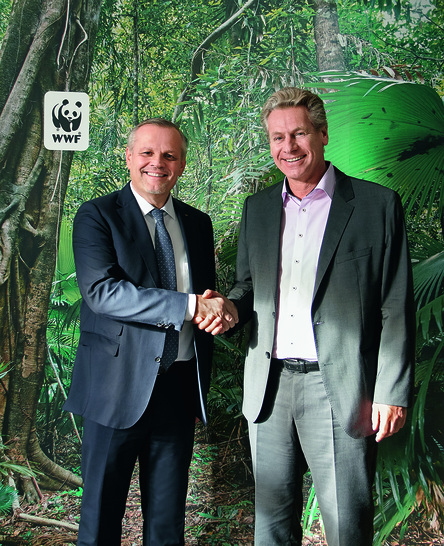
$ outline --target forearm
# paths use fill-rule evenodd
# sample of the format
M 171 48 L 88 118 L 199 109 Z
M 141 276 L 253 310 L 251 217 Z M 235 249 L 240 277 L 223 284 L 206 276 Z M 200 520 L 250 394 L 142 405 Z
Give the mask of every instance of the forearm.
M 381 295 L 382 330 L 380 335 L 378 361 L 378 371 L 374 399 L 375 403 L 406 407 L 411 404 L 413 392 L 416 326 L 411 265 L 401 206 L 396 199 L 393 213 L 387 216 L 390 220 L 387 227 L 387 231 L 390 235 L 384 262 Z
M 93 206 L 84 206 L 80 210 L 74 222 L 73 243 L 78 285 L 85 303 L 94 313 L 124 322 L 138 322 L 155 326 L 159 324 L 173 324 L 177 330 L 181 330 L 185 317 L 188 300 L 188 294 L 162 289 L 155 287 L 152 279 L 147 272 L 135 278 L 134 269 L 126 270 L 121 265 L 122 259 L 120 255 L 123 251 L 118 250 L 110 229 Z M 135 255 L 133 260 L 142 260 L 141 255 Z M 126 256 L 125 263 L 129 262 L 131 257 Z

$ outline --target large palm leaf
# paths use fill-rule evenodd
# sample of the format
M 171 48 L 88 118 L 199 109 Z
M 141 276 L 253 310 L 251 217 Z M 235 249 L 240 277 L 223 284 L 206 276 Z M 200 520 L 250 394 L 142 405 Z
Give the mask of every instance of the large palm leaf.
M 348 174 L 370 180 L 395 189 L 401 196 L 409 214 L 412 209 L 420 211 L 427 207 L 429 215 L 437 204 L 442 212 L 444 202 L 444 106 L 441 98 L 432 88 L 416 83 L 358 74 L 330 72 L 321 72 L 320 77 L 328 78 L 328 83 L 323 82 L 321 86 L 329 88 L 320 90 L 322 98 L 326 101 L 328 116 L 330 141 L 326 149 L 326 157 Z
M 395 189 L 401 196 L 408 214 L 413 211 L 417 219 L 424 218 L 424 207 L 429 214 L 442 213 L 444 202 L 444 105 L 436 92 L 426 86 L 383 78 L 353 74 L 340 74 L 329 72 L 320 75 L 334 81 L 322 82 L 327 89 L 319 90 L 325 102 L 328 113 L 330 141 L 326 150 L 326 157 L 348 174 L 373 181 Z M 417 505 L 419 497 L 424 494 L 424 503 L 442 514 L 443 507 L 434 491 L 442 492 L 442 481 L 433 464 L 443 456 L 435 450 L 436 436 L 430 427 L 426 436 L 425 416 L 427 412 L 426 402 L 442 353 L 442 336 L 438 334 L 437 345 L 433 342 L 433 355 L 418 362 L 416 378 L 418 389 L 414 407 L 410 413 L 409 426 L 389 441 L 385 441 L 380 447 L 376 480 L 377 503 L 375 544 L 382 544 L 399 521 L 407 525 L 409 515 Z M 414 268 L 415 294 L 418 309 L 417 320 L 425 340 L 429 341 L 434 317 L 438 332 L 442 334 L 443 295 L 443 247 L 421 260 Z

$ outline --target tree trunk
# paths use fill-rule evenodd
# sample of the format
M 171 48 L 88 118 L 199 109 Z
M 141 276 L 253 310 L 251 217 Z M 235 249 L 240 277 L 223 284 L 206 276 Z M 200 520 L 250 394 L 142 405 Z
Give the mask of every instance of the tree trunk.
M 136 127 L 139 123 L 139 31 L 138 0 L 133 0 L 133 73 L 133 121 L 133 127 Z
M 0 226 L 0 362 L 9 363 L 11 368 L 0 392 L 0 430 L 4 444 L 8 446 L 8 457 L 20 464 L 30 464 L 51 478 L 52 486 L 79 485 L 79 478 L 66 472 L 52 464 L 41 451 L 35 431 L 36 411 L 44 376 L 47 314 L 55 265 L 61 216 L 73 153 L 47 150 L 43 147 L 43 103 L 45 93 L 50 90 L 85 91 L 89 77 L 99 17 L 101 0 L 16 0 L 0 55 Z M 35 499 L 35 492 L 29 481 L 23 483 L 30 500 Z
M 179 119 L 185 108 L 185 104 L 190 98 L 198 77 L 198 75 L 202 69 L 205 51 L 221 36 L 236 23 L 243 12 L 253 4 L 256 0 L 247 0 L 244 5 L 240 8 L 217 28 L 202 42 L 194 52 L 192 57 L 190 75 L 190 81 L 185 86 L 177 101 L 172 119 L 173 122 L 178 123 Z
M 320 71 L 329 70 L 345 70 L 345 62 L 343 52 L 339 40 L 339 25 L 336 0 L 313 0 L 312 6 L 315 11 L 314 24 L 314 34 L 316 46 L 316 52 L 318 68 Z

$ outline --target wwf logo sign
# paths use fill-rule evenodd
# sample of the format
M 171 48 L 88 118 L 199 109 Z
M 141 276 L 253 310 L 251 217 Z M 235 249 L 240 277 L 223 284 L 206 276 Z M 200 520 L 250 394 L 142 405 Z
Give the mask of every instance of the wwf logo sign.
M 89 139 L 89 98 L 86 93 L 76 92 L 62 92 L 50 91 L 45 94 L 44 109 L 44 147 L 50 150 L 64 150 L 79 151 L 88 149 Z

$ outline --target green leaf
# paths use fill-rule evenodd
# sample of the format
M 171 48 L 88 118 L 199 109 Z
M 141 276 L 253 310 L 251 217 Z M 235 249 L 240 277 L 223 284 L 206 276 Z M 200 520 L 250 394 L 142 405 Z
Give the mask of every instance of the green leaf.
M 440 214 L 444 206 L 444 105 L 438 94 L 431 88 L 424 85 L 387 78 L 369 76 L 353 73 L 341 73 L 331 71 L 318 74 L 323 80 L 321 94 L 327 108 L 330 140 L 326 150 L 326 158 L 348 174 L 373 181 L 397 190 L 409 212 L 417 205 L 419 215 L 426 206 L 430 215 L 434 206 L 438 205 Z

